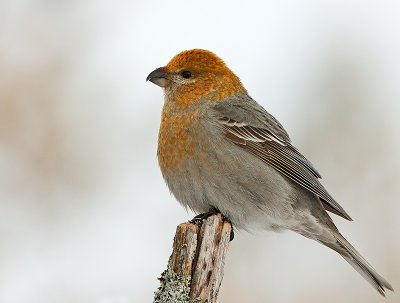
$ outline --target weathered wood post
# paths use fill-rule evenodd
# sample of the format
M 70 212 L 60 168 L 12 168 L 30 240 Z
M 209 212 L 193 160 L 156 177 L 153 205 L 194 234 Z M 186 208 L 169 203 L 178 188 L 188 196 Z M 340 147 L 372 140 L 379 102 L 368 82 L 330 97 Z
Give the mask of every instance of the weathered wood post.
M 224 263 L 230 240 L 231 232 L 232 228 L 230 223 L 223 219 L 220 214 L 216 214 L 209 217 L 198 224 L 190 222 L 180 224 L 177 228 L 173 245 L 173 251 L 169 259 L 167 268 L 162 274 L 160 279 L 160 287 L 155 293 L 155 303 L 215 303 L 223 276 Z

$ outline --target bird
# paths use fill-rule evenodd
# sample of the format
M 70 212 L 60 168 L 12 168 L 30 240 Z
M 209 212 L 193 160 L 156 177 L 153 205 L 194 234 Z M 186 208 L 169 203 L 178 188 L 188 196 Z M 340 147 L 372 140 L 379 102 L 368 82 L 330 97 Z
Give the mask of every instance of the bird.
M 156 69 L 147 76 L 146 81 L 150 81 L 164 89 L 164 101 L 158 138 L 157 156 L 162 175 L 170 191 L 182 205 L 200 215 L 219 212 L 232 223 L 236 230 L 258 230 L 276 231 L 291 230 L 305 237 L 316 241 L 337 252 L 384 297 L 386 289 L 393 291 L 393 287 L 381 276 L 341 234 L 329 215 L 328 211 L 352 222 L 351 217 L 327 191 L 319 180 L 321 176 L 311 163 L 291 142 L 289 135 L 277 119 L 269 113 L 250 96 L 240 80 L 217 55 L 210 51 L 202 49 L 192 49 L 181 52 L 173 57 L 167 65 Z

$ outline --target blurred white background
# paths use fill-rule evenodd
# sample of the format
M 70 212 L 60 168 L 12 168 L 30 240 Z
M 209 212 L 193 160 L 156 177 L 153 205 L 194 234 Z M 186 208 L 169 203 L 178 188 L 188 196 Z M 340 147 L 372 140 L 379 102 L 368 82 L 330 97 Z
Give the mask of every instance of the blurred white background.
M 161 89 L 145 81 L 147 74 L 157 67 L 165 65 L 173 55 L 185 49 L 202 48 L 214 51 L 237 73 L 253 97 L 280 120 L 291 135 L 293 142 L 315 165 L 324 177 L 323 184 L 356 221 L 350 223 L 338 218 L 334 218 L 343 233 L 384 277 L 390 281 L 397 292 L 388 294 L 387 303 L 400 302 L 400 173 L 400 142 L 399 138 L 400 116 L 400 2 L 396 1 L 200 1 L 73 1 L 1 0 L 0 8 L 0 302 L 9 303 L 151 302 L 158 283 L 157 278 L 166 266 L 176 225 L 192 217 L 170 195 L 161 177 L 156 158 L 156 143 L 163 98 Z M 276 234 L 260 232 L 254 235 L 239 232 L 230 246 L 219 302 L 383 302 L 379 295 L 337 254 L 320 245 L 293 233 Z

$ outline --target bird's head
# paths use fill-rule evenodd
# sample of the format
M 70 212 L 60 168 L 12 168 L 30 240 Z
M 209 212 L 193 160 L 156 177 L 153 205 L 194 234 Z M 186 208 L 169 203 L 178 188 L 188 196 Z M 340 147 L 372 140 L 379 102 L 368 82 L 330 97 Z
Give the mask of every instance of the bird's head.
M 200 49 L 194 49 L 181 52 L 170 60 L 166 66 L 158 68 L 149 74 L 146 80 L 150 81 L 159 86 L 164 88 L 168 99 L 183 105 L 190 105 L 199 102 L 217 102 L 228 98 L 236 94 L 246 92 L 239 79 L 226 65 L 223 61 L 213 53 L 209 51 Z

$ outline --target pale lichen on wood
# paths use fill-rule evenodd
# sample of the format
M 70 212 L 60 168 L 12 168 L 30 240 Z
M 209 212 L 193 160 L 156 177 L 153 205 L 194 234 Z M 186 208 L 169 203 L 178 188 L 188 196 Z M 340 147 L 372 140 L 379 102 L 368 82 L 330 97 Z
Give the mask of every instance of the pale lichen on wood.
M 177 228 L 174 240 L 173 251 L 169 260 L 167 269 L 162 275 L 160 279 L 161 284 L 158 290 L 155 294 L 155 303 L 192 303 L 196 302 L 203 303 L 215 303 L 223 276 L 223 270 L 225 258 L 230 241 L 231 229 L 231 224 L 223 219 L 220 213 L 209 217 L 203 221 L 200 225 L 190 222 L 180 224 Z
M 160 287 L 155 293 L 154 303 L 188 303 L 189 301 L 190 285 L 191 277 L 176 274 L 175 272 L 168 268 L 168 269 L 164 271 L 159 279 L 160 281 Z

